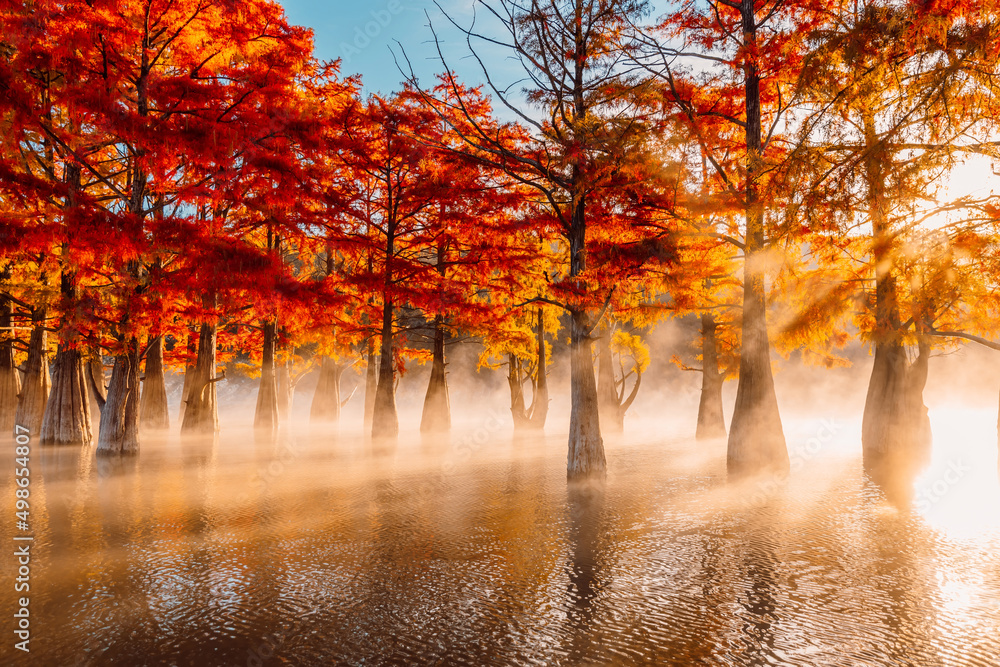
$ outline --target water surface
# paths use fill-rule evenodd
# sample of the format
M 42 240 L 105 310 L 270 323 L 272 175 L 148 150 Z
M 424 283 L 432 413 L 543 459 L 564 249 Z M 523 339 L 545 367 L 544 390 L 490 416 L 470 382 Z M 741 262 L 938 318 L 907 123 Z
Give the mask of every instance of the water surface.
M 31 659 L 25 665 L 463 664 L 868 665 L 1000 665 L 1000 507 L 995 444 L 986 435 L 948 440 L 939 414 L 934 459 L 904 498 L 889 497 L 863 473 L 853 425 L 815 420 L 788 426 L 793 473 L 787 480 L 765 478 L 734 483 L 725 476 L 725 442 L 702 443 L 649 430 L 606 439 L 610 472 L 603 488 L 566 489 L 564 434 L 518 439 L 492 418 L 443 438 L 401 437 L 397 446 L 374 446 L 359 435 L 298 431 L 265 440 L 229 427 L 216 440 L 146 439 L 139 458 L 111 463 L 74 449 L 33 450 L 32 483 Z M 13 463 L 9 455 L 0 490 L 0 506 L 14 515 Z M 0 663 L 15 658 L 9 613 Z M 11 610 L 16 596 L 8 576 L 0 600 Z M 6 548 L 4 572 L 17 569 Z

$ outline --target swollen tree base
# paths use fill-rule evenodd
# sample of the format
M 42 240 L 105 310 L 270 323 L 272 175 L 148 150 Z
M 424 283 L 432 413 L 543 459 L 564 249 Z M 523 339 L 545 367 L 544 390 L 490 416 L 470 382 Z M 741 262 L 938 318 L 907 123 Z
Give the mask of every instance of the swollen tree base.
M 450 407 L 446 380 L 437 380 L 432 378 L 425 398 L 420 429 L 421 433 L 440 433 L 449 431 L 451 427 Z
M 181 427 L 182 432 L 214 433 L 219 429 L 216 383 L 225 376 L 215 377 L 216 355 L 217 325 L 213 322 L 201 324 L 199 336 L 198 353 L 194 371 L 192 374 Z
M 12 327 L 12 302 L 0 293 L 0 434 L 9 434 L 13 432 L 18 401 L 18 397 L 21 387 L 20 373 L 16 367 L 14 355 Z
M 420 429 L 421 433 L 440 433 L 449 431 L 451 427 L 451 413 L 444 354 L 444 329 L 441 323 L 441 317 L 437 316 L 435 323 L 435 335 L 431 375 L 423 407 Z
M 391 301 L 386 299 L 383 305 L 383 316 L 377 385 L 375 392 L 372 414 L 371 436 L 375 439 L 395 438 L 399 431 L 398 416 L 395 403 L 395 381 L 393 343 L 393 305 Z
M 776 400 L 772 402 L 765 397 L 753 397 L 753 392 L 748 390 L 741 393 L 745 381 L 741 379 L 741 386 L 737 393 L 736 405 L 728 441 L 727 462 L 727 470 L 733 474 L 752 474 L 764 472 L 788 472 L 790 465 Z
M 7 434 L 13 432 L 20 388 L 20 375 L 11 358 L 10 366 L 5 364 L 0 359 L 0 432 Z
M 510 410 L 515 431 L 531 430 L 530 410 L 526 405 L 524 394 L 524 385 L 527 380 L 524 375 L 521 361 L 513 354 L 508 354 L 508 371 L 507 378 L 510 395 Z
M 41 445 L 78 445 L 89 446 L 93 440 L 90 408 L 83 360 L 80 351 L 60 346 L 54 359 L 51 391 L 45 409 L 41 425 L 39 441 Z
M 273 432 L 277 430 L 279 421 L 278 400 L 278 386 L 275 362 L 276 338 L 276 324 L 272 322 L 265 322 L 262 327 L 263 337 L 261 376 L 254 418 L 254 428 L 259 431 Z
M 133 455 L 139 452 L 139 370 L 140 360 L 137 340 L 133 339 L 127 345 L 125 353 L 116 356 L 105 403 L 101 408 L 101 416 L 96 453 L 100 455 Z
M 266 367 L 262 370 L 254 417 L 254 428 L 258 430 L 276 431 L 280 420 L 277 405 L 277 383 L 273 364 L 270 368 Z
M 374 351 L 374 342 L 369 339 L 366 360 L 364 407 L 364 428 L 366 432 L 371 432 L 373 418 L 375 397 L 377 389 L 377 357 Z
M 47 334 L 45 328 L 36 324 L 31 333 L 28 352 L 15 418 L 16 424 L 28 429 L 30 433 L 38 433 L 40 430 L 47 400 L 50 392 L 51 382 L 49 372 L 49 366 L 46 351 Z
M 140 400 L 140 426 L 144 429 L 161 431 L 169 429 L 169 416 L 163 360 L 163 340 L 161 336 L 151 341 L 150 346 L 146 354 L 144 378 Z
M 697 421 L 696 434 L 696 440 L 704 440 L 725 438 L 727 434 L 724 420 L 722 396 L 722 383 L 721 378 L 703 378 Z
M 291 377 L 290 360 L 286 359 L 275 364 L 277 381 L 277 387 L 276 391 L 278 416 L 279 421 L 284 422 L 288 420 L 290 410 L 293 400 L 294 384 Z
M 389 438 L 397 436 L 399 431 L 398 416 L 396 411 L 393 382 L 391 378 L 387 381 L 380 377 L 375 396 L 373 410 L 371 434 L 373 438 Z
M 178 415 L 178 421 L 182 423 L 190 393 L 191 381 L 195 373 L 195 364 L 189 361 L 185 366 L 181 396 L 181 400 Z M 193 333 L 188 334 L 187 350 L 189 355 L 196 355 L 196 339 Z
M 342 405 L 340 387 L 342 376 L 346 366 L 324 355 L 321 360 L 319 376 L 316 388 L 310 408 L 310 422 L 315 423 L 335 424 L 339 423 Z
M 696 431 L 696 439 L 701 440 L 723 438 L 727 435 L 723 413 L 722 392 L 724 376 L 718 369 L 718 359 L 717 324 L 712 313 L 703 313 L 701 317 L 702 331 L 702 383 Z
M 774 387 L 770 356 L 770 346 L 766 324 L 763 279 L 748 268 L 744 283 L 749 286 L 744 292 L 744 313 L 742 347 L 740 357 L 739 382 L 727 447 L 727 470 L 735 475 L 754 474 L 768 472 L 785 473 L 789 470 L 790 464 Z
M 908 362 L 905 348 L 896 341 L 876 345 L 874 362 L 867 395 L 862 424 L 862 449 L 866 468 L 875 469 L 886 467 L 918 467 L 930 457 L 931 433 L 928 412 L 923 402 L 922 392 L 926 383 L 929 345 L 921 344 L 916 358 L 912 364 Z

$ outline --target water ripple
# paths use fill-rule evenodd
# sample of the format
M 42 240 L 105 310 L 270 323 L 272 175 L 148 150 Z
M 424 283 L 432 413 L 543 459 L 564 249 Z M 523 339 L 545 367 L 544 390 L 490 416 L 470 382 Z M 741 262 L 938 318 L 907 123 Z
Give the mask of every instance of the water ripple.
M 133 465 L 98 468 L 82 454 L 45 456 L 32 487 L 37 528 L 31 590 L 38 664 L 308 664 L 587 665 L 594 664 L 900 666 L 995 666 L 1000 652 L 1000 532 L 989 522 L 949 524 L 945 515 L 901 505 L 865 476 L 857 458 L 820 454 L 787 479 L 726 481 L 724 451 L 681 439 L 609 442 L 609 480 L 602 489 L 566 490 L 563 437 L 484 448 L 457 458 L 448 443 L 402 443 L 394 450 L 370 451 L 363 438 L 290 436 L 264 441 L 236 435 L 192 444 L 167 439 L 149 446 Z M 971 493 L 997 494 L 997 478 L 969 476 L 960 492 Z M 12 512 L 12 479 L 5 477 L 0 496 Z M 0 596 L 10 609 L 10 590 Z

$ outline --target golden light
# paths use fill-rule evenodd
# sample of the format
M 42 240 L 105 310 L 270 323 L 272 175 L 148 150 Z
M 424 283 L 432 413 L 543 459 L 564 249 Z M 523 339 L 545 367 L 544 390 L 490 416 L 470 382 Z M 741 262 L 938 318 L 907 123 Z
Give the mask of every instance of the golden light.
M 998 181 L 991 158 L 983 155 L 968 155 L 956 164 L 946 176 L 937 193 L 937 202 L 918 207 L 915 216 L 918 218 L 929 213 L 932 214 L 924 221 L 923 226 L 930 229 L 937 229 L 962 219 L 962 211 L 945 211 L 933 213 L 935 208 L 963 198 L 969 198 L 973 200 L 982 200 L 994 194 Z
M 998 473 L 996 424 L 993 413 L 982 409 L 941 406 L 930 410 L 934 439 L 932 458 L 928 466 L 915 482 L 913 508 L 931 528 L 942 531 L 948 538 L 963 539 L 993 531 L 1000 531 L 1000 486 L 997 482 Z

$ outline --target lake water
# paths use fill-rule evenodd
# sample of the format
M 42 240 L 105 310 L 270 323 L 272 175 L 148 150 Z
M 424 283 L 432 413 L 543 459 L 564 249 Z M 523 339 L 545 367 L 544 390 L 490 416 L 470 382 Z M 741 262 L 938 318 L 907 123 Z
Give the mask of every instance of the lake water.
M 445 439 L 402 435 L 396 447 L 373 447 L 360 435 L 299 431 L 264 439 L 228 426 L 216 440 L 146 439 L 138 459 L 113 463 L 73 449 L 33 449 L 31 487 L 30 659 L 13 649 L 14 496 L 12 455 L 0 476 L 5 535 L 1 663 L 51 665 L 490 664 L 845 665 L 999 665 L 1000 657 L 1000 491 L 993 415 L 935 414 L 935 458 L 918 479 L 906 484 L 910 498 L 889 497 L 862 472 L 854 422 L 786 421 L 793 468 L 791 478 L 727 481 L 724 442 L 701 443 L 649 429 L 607 439 L 609 474 L 604 487 L 566 488 L 564 434 L 517 440 L 497 417 L 467 424 Z

